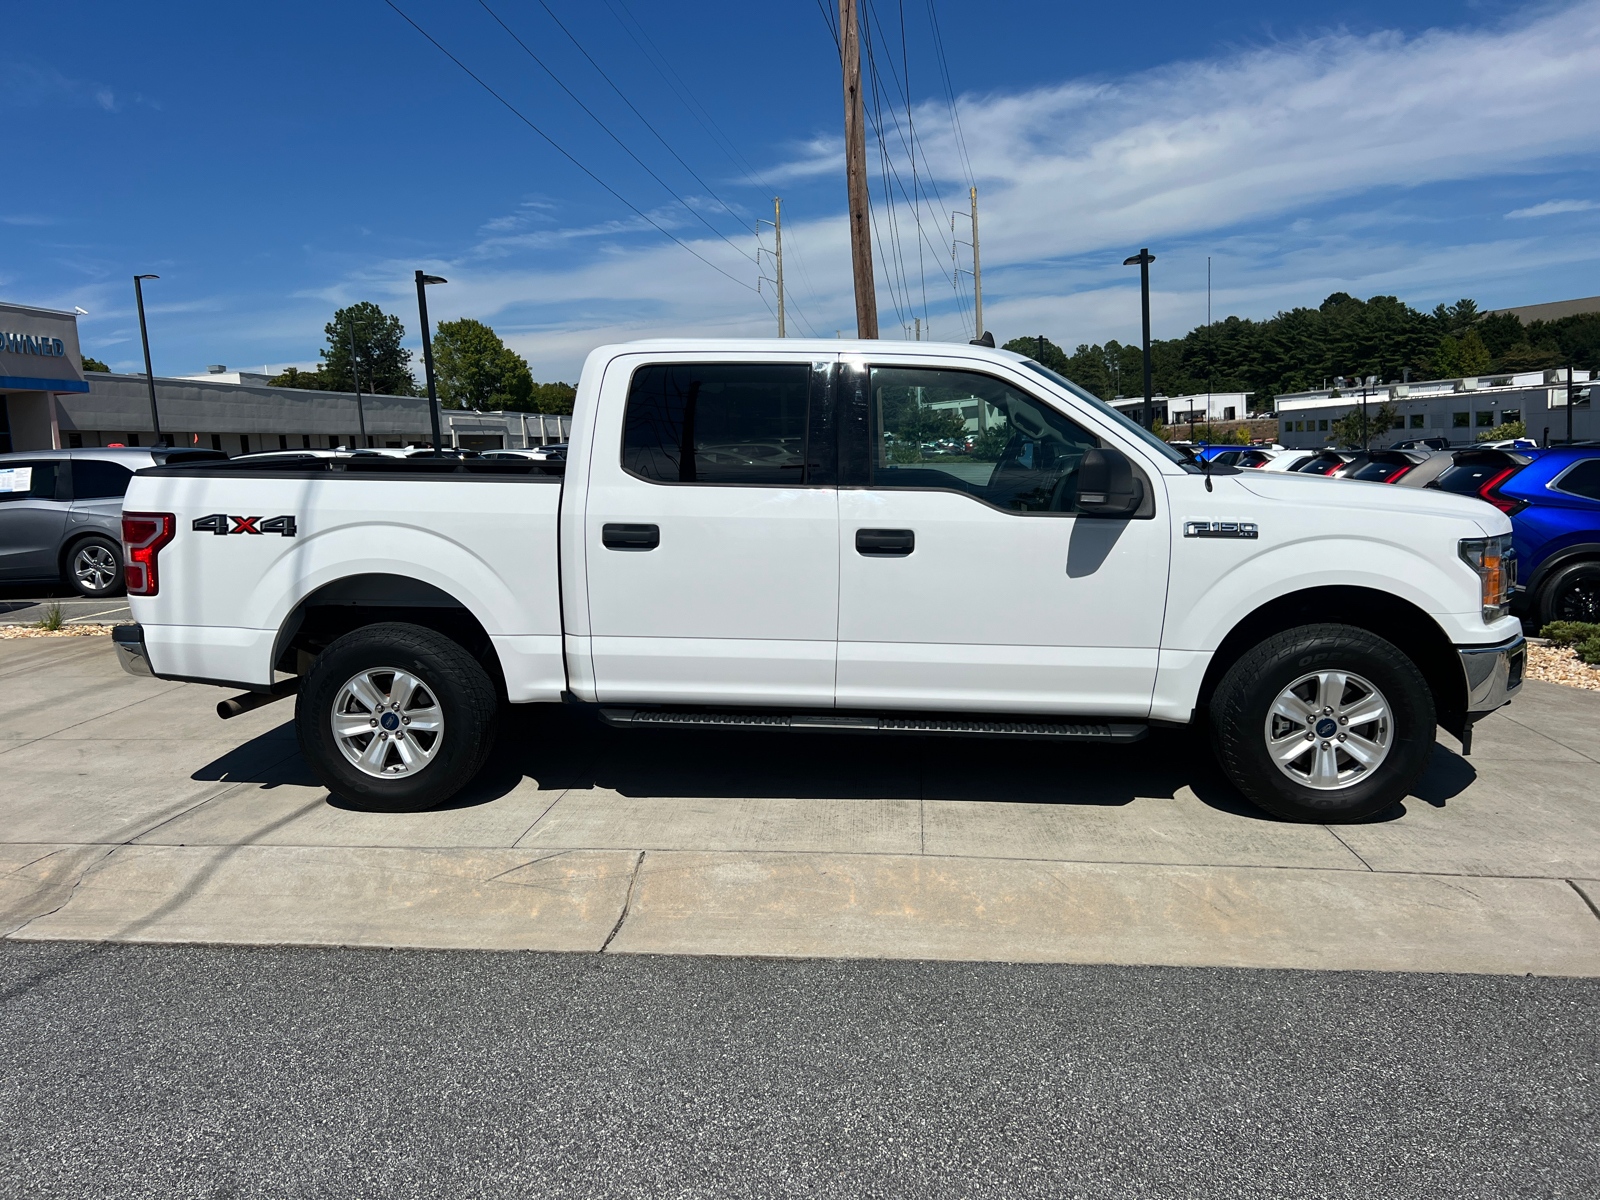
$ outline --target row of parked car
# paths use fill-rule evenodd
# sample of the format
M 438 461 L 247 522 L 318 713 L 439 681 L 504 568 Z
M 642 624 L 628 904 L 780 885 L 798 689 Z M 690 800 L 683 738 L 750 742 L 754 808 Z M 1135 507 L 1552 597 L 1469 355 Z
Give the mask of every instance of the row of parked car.
M 1248 470 L 1281 471 L 1404 487 L 1431 488 L 1479 498 L 1506 513 L 1512 520 L 1519 581 L 1512 609 L 1539 626 L 1554 620 L 1600 622 L 1600 442 L 1541 448 L 1529 442 L 1451 450 L 1420 445 L 1374 450 L 1289 450 L 1261 447 L 1202 447 L 1195 456 L 1216 465 Z
M 23 452 L 0 456 L 0 585 L 28 584 L 67 585 L 88 599 L 120 595 L 124 589 L 121 519 L 122 500 L 135 470 L 169 463 L 227 459 L 223 452 L 196 448 L 134 448 L 114 447 Z M 433 453 L 425 446 L 363 450 L 310 449 L 266 452 L 234 457 L 236 462 L 284 459 L 408 457 Z M 521 450 L 476 451 L 447 449 L 442 453 L 454 457 L 565 459 L 565 444 Z

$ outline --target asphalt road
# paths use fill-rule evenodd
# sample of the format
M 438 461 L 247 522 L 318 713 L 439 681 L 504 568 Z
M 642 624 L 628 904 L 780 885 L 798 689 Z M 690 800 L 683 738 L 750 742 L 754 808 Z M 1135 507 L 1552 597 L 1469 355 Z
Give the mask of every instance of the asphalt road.
M 93 600 L 79 596 L 75 590 L 65 585 L 54 586 L 28 584 L 0 586 L 0 625 L 15 624 L 31 624 L 44 618 L 52 606 L 58 604 L 67 623 L 99 623 L 112 624 L 132 621 L 126 595 Z
M 1596 1040 L 1600 982 L 1552 978 L 980 964 L 37 943 L 0 945 L 0 1193 L 9 1196 L 826 1196 L 853 1197 L 1586 1197 L 1597 1195 Z

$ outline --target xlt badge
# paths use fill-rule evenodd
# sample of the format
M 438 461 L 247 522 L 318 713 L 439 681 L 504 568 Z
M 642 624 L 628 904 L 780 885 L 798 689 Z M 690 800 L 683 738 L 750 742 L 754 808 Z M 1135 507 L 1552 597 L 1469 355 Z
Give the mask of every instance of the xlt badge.
M 297 533 L 296 518 L 290 514 L 265 518 L 258 516 L 232 516 L 224 514 L 213 514 L 193 520 L 192 529 L 196 532 L 210 532 L 217 535 L 240 534 L 259 535 L 273 533 L 286 537 L 294 537 Z
M 1258 524 L 1249 522 L 1205 521 L 1187 521 L 1184 526 L 1184 537 L 1189 538 L 1214 538 L 1255 539 L 1259 537 Z

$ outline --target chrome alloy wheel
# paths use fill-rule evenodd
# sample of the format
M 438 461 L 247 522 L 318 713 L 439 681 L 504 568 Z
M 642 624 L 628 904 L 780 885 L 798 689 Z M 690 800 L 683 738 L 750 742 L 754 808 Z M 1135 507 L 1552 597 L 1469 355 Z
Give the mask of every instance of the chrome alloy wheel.
M 1322 671 L 1302 676 L 1282 690 L 1269 711 L 1264 730 L 1269 755 L 1282 773 L 1305 788 L 1328 791 L 1349 787 L 1371 775 L 1388 758 L 1394 738 L 1394 721 L 1389 703 L 1374 685 L 1358 675 L 1335 671 Z
M 81 548 L 74 554 L 72 566 L 73 573 L 83 586 L 94 591 L 103 591 L 112 586 L 116 579 L 117 563 L 114 554 L 104 546 L 91 544 Z
M 415 775 L 434 759 L 442 745 L 445 718 L 437 698 L 427 686 L 415 676 L 395 668 L 375 667 L 353 676 L 338 691 L 332 706 L 331 724 L 336 743 L 349 762 L 368 776 L 387 778 Z

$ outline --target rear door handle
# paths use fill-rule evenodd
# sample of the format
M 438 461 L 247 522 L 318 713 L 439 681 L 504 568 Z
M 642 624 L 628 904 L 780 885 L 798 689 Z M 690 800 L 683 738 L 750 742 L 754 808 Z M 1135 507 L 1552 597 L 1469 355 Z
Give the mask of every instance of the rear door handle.
M 606 548 L 616 550 L 646 551 L 656 549 L 660 543 L 659 526 L 652 524 L 622 524 L 608 523 L 603 526 L 602 541 Z
M 915 546 L 914 531 L 903 529 L 857 529 L 855 541 L 857 552 L 865 556 L 882 557 L 902 557 L 912 554 Z

